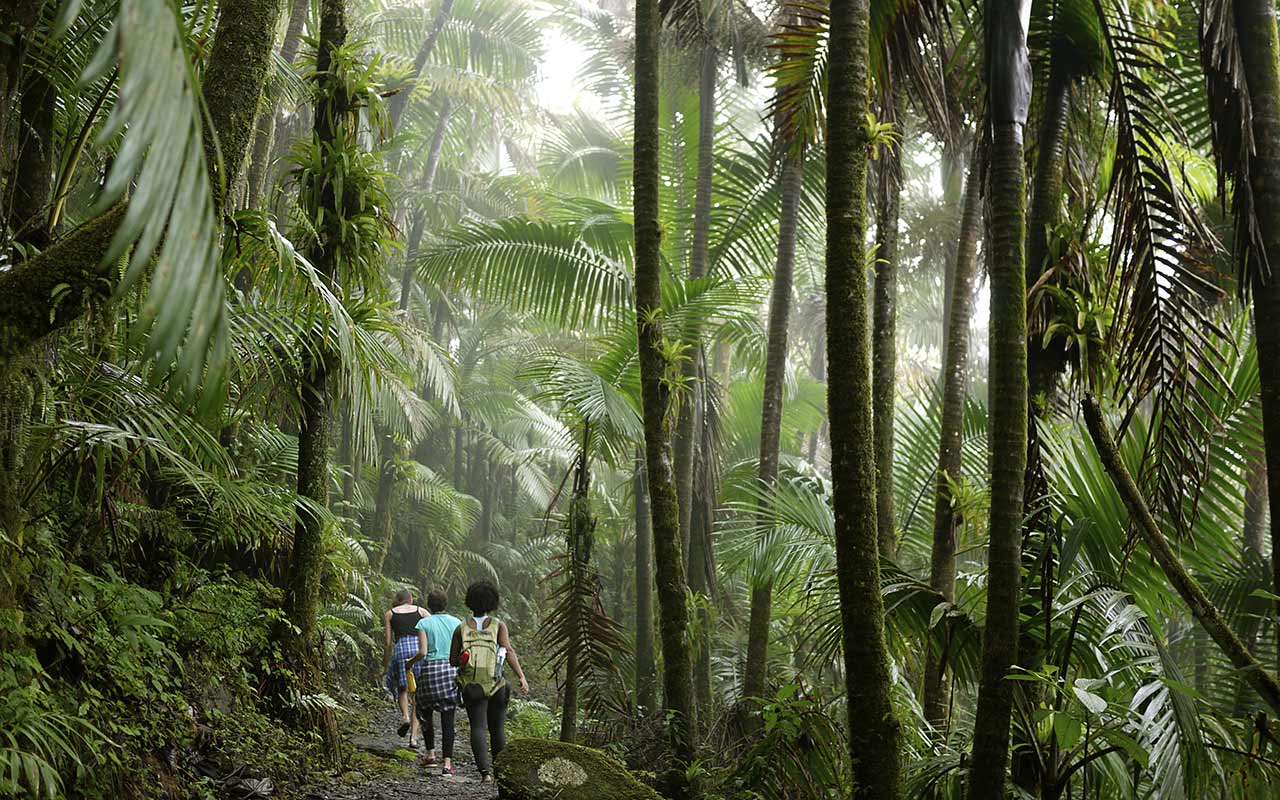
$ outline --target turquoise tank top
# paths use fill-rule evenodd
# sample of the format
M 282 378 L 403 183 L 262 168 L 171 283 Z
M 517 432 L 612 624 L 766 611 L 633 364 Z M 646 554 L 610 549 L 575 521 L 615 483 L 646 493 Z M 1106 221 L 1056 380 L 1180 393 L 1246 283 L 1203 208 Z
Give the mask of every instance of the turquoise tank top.
M 428 648 L 426 657 L 427 661 L 445 660 L 449 658 L 454 630 L 459 627 L 461 623 L 459 619 L 446 613 L 434 613 L 419 621 L 416 627 L 421 630 L 426 631 L 428 639 Z

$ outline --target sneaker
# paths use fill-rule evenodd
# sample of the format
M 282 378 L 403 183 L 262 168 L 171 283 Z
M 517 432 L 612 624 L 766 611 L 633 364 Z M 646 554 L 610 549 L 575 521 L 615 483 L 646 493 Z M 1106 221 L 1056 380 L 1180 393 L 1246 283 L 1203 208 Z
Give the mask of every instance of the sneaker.
M 452 766 L 444 766 L 441 771 L 441 775 L 445 777 L 456 777 L 456 769 Z

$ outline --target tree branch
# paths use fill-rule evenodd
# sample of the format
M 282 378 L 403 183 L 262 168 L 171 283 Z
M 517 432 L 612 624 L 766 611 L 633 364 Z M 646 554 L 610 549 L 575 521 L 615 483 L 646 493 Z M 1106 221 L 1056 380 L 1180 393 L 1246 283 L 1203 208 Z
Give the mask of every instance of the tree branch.
M 1137 526 L 1138 531 L 1151 554 L 1199 623 L 1262 699 L 1275 713 L 1280 714 L 1280 683 L 1249 651 L 1227 624 L 1219 610 L 1211 602 L 1200 585 L 1189 573 L 1169 544 L 1122 459 L 1096 399 L 1087 394 L 1081 403 L 1088 429 L 1106 470 Z

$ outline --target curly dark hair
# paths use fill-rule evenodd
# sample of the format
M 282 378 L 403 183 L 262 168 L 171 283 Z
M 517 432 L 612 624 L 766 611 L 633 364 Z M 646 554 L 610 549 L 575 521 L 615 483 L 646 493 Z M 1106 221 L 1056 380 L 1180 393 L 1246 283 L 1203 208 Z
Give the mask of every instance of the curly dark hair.
M 487 580 L 480 580 L 473 583 L 468 587 L 465 598 L 466 605 L 475 615 L 480 616 L 486 615 L 498 608 L 500 600 L 500 596 L 498 590 L 493 583 Z
M 427 607 L 433 613 L 440 613 L 446 610 L 448 602 L 448 596 L 444 589 L 438 587 L 431 590 L 427 597 Z

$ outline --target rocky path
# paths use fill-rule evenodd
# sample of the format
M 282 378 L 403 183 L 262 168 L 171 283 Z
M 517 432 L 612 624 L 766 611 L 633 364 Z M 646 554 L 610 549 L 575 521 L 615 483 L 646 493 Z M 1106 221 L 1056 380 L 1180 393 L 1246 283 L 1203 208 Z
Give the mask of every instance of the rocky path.
M 498 796 L 494 786 L 481 784 L 470 754 L 469 733 L 464 714 L 459 711 L 454 763 L 458 774 L 452 777 L 441 776 L 439 764 L 428 768 L 421 763 L 422 748 L 412 752 L 406 748 L 407 738 L 399 737 L 396 732 L 400 719 L 394 709 L 387 707 L 376 712 L 366 730 L 355 732 L 349 740 L 356 749 L 376 757 L 385 768 L 369 770 L 367 777 L 348 775 L 346 780 L 313 788 L 304 795 L 307 800 L 416 800 L 420 798 L 456 798 L 460 800 L 492 800 Z M 437 730 L 437 748 L 440 735 Z

